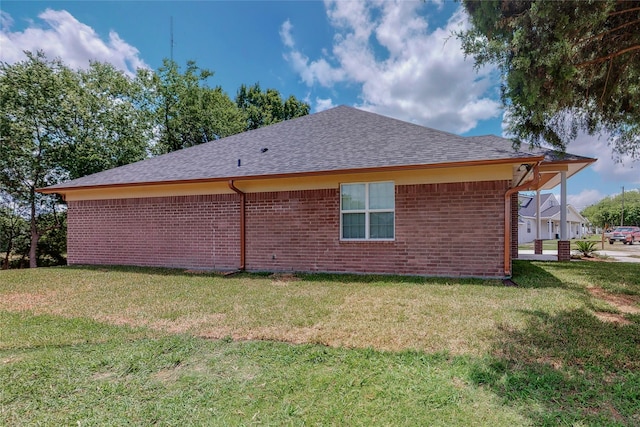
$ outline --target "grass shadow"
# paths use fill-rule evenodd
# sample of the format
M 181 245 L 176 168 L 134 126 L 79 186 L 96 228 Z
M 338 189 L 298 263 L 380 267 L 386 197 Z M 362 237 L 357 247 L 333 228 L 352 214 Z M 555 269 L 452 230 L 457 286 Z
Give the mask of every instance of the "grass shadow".
M 550 272 L 549 268 L 552 262 L 536 262 L 520 260 L 513 260 L 513 280 L 519 287 L 528 288 L 567 288 L 566 284 L 555 275 Z
M 562 288 L 578 288 L 583 291 L 588 287 L 600 287 L 611 293 L 616 293 L 640 296 L 640 264 L 627 263 L 582 261 L 570 262 L 553 262 L 514 260 L 513 265 L 514 274 L 513 279 L 520 287 L 531 288 L 557 287 Z
M 640 425 L 640 390 L 637 386 L 640 382 L 640 324 L 637 318 L 629 325 L 602 322 L 586 310 L 581 309 L 551 315 L 543 312 L 531 312 L 526 327 L 517 329 L 502 327 L 490 359 L 479 364 L 472 370 L 471 379 L 477 384 L 489 388 L 504 400 L 505 404 L 514 406 L 533 419 L 536 425 Z
M 586 261 L 582 262 L 562 263 L 562 273 L 568 275 L 572 275 L 592 284 L 592 285 L 601 287 L 612 293 L 619 293 L 633 295 L 640 295 L 640 264 L 613 262 L 592 262 Z

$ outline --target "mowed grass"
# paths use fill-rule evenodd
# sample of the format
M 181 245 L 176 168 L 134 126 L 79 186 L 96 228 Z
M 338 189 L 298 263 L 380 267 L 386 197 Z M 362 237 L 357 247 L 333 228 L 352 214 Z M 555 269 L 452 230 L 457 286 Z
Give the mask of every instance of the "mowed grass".
M 581 241 L 593 241 L 598 243 L 602 242 L 601 235 L 591 235 L 585 237 L 581 239 L 574 239 L 570 240 L 570 246 L 571 250 L 577 250 L 576 242 Z M 543 245 L 543 251 L 553 250 L 557 250 L 558 246 L 558 239 L 546 239 L 542 241 Z M 534 242 L 533 242 L 519 244 L 517 248 L 522 249 L 534 250 Z M 609 249 L 610 244 L 606 241 L 605 249 Z M 601 249 L 600 244 L 597 249 Z M 619 244 L 623 247 L 625 245 Z
M 299 278 L 288 276 L 244 275 L 227 278 L 213 275 L 185 273 L 174 270 L 128 268 L 53 268 L 26 272 L 17 270 L 2 272 L 3 285 L 0 289 L 0 310 L 28 311 L 34 314 L 50 314 L 67 318 L 85 318 L 108 324 L 147 328 L 168 333 L 183 333 L 215 339 L 230 337 L 236 340 L 262 339 L 299 343 L 314 343 L 337 347 L 373 347 L 380 350 L 397 351 L 408 349 L 430 352 L 446 351 L 451 353 L 480 355 L 488 351 L 499 324 L 524 325 L 528 317 L 522 312 L 533 308 L 553 314 L 585 307 L 585 292 L 567 292 L 563 286 L 529 287 L 522 289 L 504 287 L 500 281 L 429 279 L 407 277 L 310 275 Z
M 570 249 L 573 251 L 578 251 L 577 242 L 584 241 L 594 242 L 598 244 L 595 246 L 597 256 L 599 251 L 611 251 L 632 253 L 631 257 L 638 257 L 635 255 L 639 253 L 637 249 L 639 245 L 638 245 L 637 241 L 635 245 L 627 245 L 620 242 L 615 242 L 614 244 L 610 244 L 607 239 L 602 240 L 602 235 L 598 234 L 599 235 L 592 235 L 586 236 L 581 239 L 572 239 L 570 242 Z M 554 239 L 543 240 L 543 251 L 553 251 L 557 250 L 558 244 L 558 240 Z M 519 244 L 518 248 L 522 250 L 534 250 L 534 241 L 527 243 Z
M 640 316 L 632 310 L 640 307 L 640 265 L 618 263 L 515 263 L 515 280 L 521 287 L 506 287 L 497 281 L 368 276 L 287 276 L 241 275 L 228 278 L 170 270 L 129 268 L 58 268 L 0 272 L 0 424 L 13 425 L 450 425 L 640 425 Z M 623 309 L 594 295 L 590 288 L 622 297 L 632 306 Z M 604 322 L 595 315 L 604 312 L 615 316 L 616 322 Z

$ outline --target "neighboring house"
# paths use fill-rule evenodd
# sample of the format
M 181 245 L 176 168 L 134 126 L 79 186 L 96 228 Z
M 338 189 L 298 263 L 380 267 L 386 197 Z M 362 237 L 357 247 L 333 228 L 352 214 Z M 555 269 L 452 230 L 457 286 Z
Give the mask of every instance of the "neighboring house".
M 536 218 L 537 206 L 537 195 L 520 194 L 519 199 L 519 212 L 518 243 L 529 243 L 536 239 L 538 222 Z M 553 194 L 540 194 L 540 218 L 541 220 L 540 239 L 560 239 L 560 213 L 561 205 Z M 567 222 L 569 237 L 571 239 L 582 238 L 585 233 L 586 235 L 587 221 L 572 205 L 567 205 Z
M 329 110 L 268 126 L 49 187 L 39 191 L 62 194 L 68 205 L 68 264 L 119 264 L 226 270 L 383 273 L 439 276 L 510 277 L 512 254 L 517 254 L 517 191 L 554 188 L 563 176 L 571 176 L 596 160 L 572 155 L 559 156 L 544 150 L 513 151 L 511 141 L 495 136 L 463 137 L 340 105 Z

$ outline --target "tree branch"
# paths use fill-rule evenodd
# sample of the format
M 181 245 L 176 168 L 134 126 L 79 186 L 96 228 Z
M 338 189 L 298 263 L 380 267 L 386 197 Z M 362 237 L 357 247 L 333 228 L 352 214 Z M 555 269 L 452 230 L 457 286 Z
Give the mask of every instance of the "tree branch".
M 587 43 L 594 39 L 598 38 L 602 38 L 606 35 L 612 33 L 628 26 L 636 24 L 640 24 L 640 19 L 634 21 L 628 22 L 617 27 L 601 33 L 595 35 L 588 38 L 587 39 L 578 41 L 578 43 Z
M 631 8 L 622 10 L 615 12 L 609 13 L 609 17 L 617 16 L 622 14 L 634 12 L 640 12 L 640 7 L 633 7 L 635 8 Z
M 604 62 L 611 59 L 636 50 L 640 50 L 640 45 L 636 45 L 621 50 L 605 56 L 581 63 L 576 65 L 578 68 L 586 66 Z
M 609 78 L 611 71 L 613 63 L 614 62 L 610 60 L 607 74 L 605 82 L 600 100 L 600 102 L 601 106 L 604 102 L 605 94 L 606 94 L 606 90 L 609 80 Z

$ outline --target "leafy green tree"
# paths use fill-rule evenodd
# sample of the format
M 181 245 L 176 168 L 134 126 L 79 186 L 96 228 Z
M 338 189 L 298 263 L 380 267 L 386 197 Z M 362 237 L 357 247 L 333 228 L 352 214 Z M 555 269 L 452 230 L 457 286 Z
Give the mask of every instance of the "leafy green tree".
M 621 194 L 611 197 L 607 197 L 595 204 L 586 208 L 582 211 L 582 215 L 589 219 L 592 224 L 601 227 L 614 227 L 621 224 L 621 219 L 623 203 L 623 195 Z M 624 225 L 631 225 L 640 226 L 640 190 L 633 190 L 624 192 Z
M 150 141 L 153 136 L 153 122 L 151 113 L 146 102 L 146 83 L 150 78 L 150 74 L 144 70 L 140 70 L 135 78 L 129 78 L 110 64 L 91 61 L 89 69 L 76 71 L 72 73 L 76 81 L 68 89 L 65 95 L 74 113 L 65 118 L 64 139 L 57 162 L 68 173 L 69 178 L 73 179 L 143 159 L 147 156 Z
M 183 74 L 175 61 L 165 59 L 154 77 L 151 90 L 151 102 L 158 128 L 157 143 L 153 150 L 157 154 L 166 153 L 235 134 L 244 131 L 244 118 L 233 102 L 220 87 L 211 88 L 205 83 L 213 74 L 210 70 L 199 68 L 194 61 L 189 61 Z
M 70 117 L 73 113 L 70 107 L 68 93 L 74 82 L 71 71 L 58 60 L 48 61 L 42 52 L 36 54 L 27 53 L 28 60 L 11 65 L 0 63 L 0 118 L 2 125 L 0 160 L 0 182 L 3 186 L 2 190 L 7 193 L 18 203 L 22 203 L 27 206 L 31 237 L 30 266 L 36 267 L 36 250 L 41 231 L 38 226 L 38 218 L 46 206 L 56 203 L 51 198 L 35 192 L 37 188 L 55 184 L 65 177 L 64 171 L 56 164 L 67 124 L 63 117 Z
M 259 83 L 255 83 L 254 85 L 249 87 L 242 85 L 239 89 L 236 96 L 236 104 L 243 112 L 246 118 L 246 130 L 256 129 L 265 126 L 309 114 L 310 106 L 306 103 L 300 101 L 292 95 L 284 102 L 279 92 L 275 89 L 261 90 Z
M 70 69 L 59 60 L 50 60 L 41 52 L 26 52 L 27 59 L 14 64 L 0 63 L 0 191 L 10 196 L 13 201 L 25 208 L 30 230 L 29 265 L 36 268 L 38 241 L 43 234 L 63 224 L 55 221 L 61 208 L 61 202 L 57 197 L 40 194 L 36 189 L 143 158 L 146 154 L 151 127 L 139 114 L 135 105 L 140 88 L 109 65 L 92 63 L 88 70 L 78 72 Z M 52 215 L 54 222 L 44 219 Z
M 526 140 L 534 145 L 546 141 L 561 150 L 582 131 L 592 134 L 605 133 L 611 135 L 610 145 L 615 154 L 640 158 L 640 46 L 640 8 L 637 1 L 599 0 L 560 1 L 540 0 L 462 0 L 471 19 L 472 27 L 458 34 L 462 41 L 465 53 L 474 57 L 478 67 L 490 64 L 498 65 L 502 78 L 502 100 L 507 112 L 506 117 L 509 129 L 516 137 L 515 146 Z

